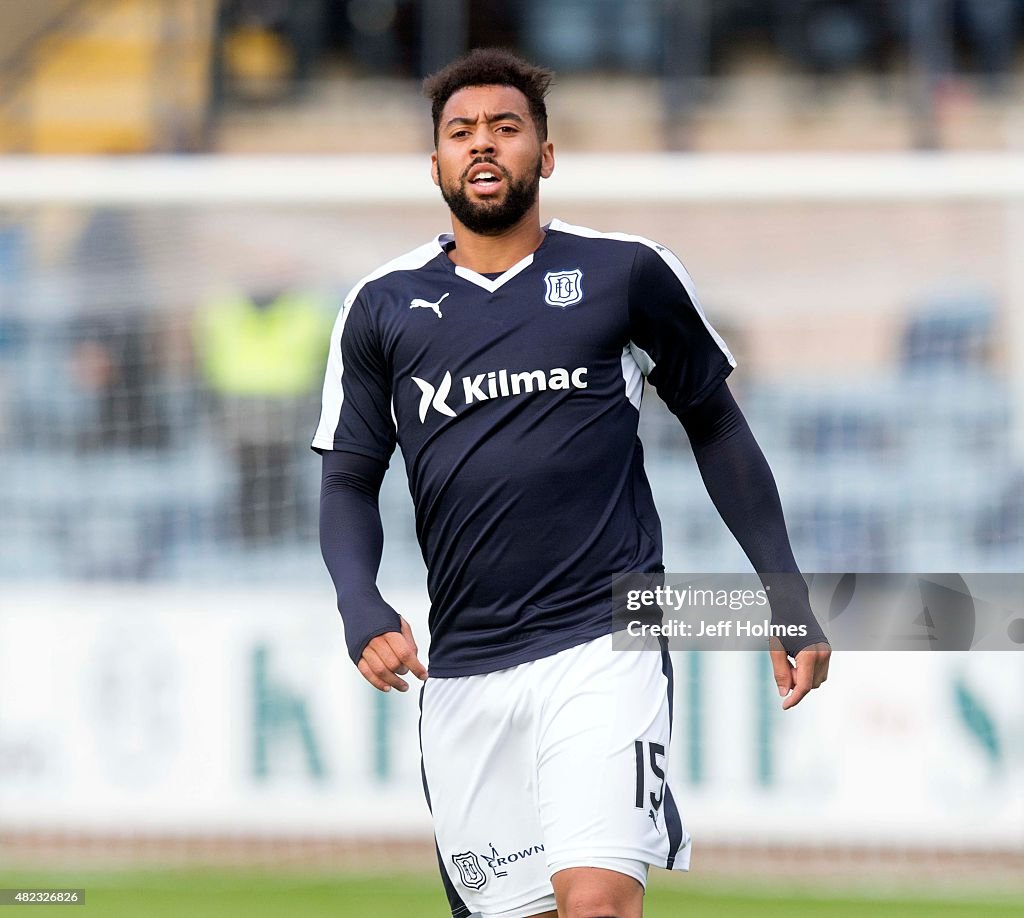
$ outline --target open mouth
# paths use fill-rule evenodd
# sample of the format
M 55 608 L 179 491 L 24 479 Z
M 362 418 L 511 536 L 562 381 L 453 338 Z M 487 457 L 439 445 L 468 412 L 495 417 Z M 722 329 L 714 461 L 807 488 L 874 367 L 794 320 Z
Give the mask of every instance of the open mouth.
M 470 180 L 471 185 L 484 186 L 495 184 L 500 181 L 500 177 L 492 172 L 486 171 L 480 173 L 478 176 Z
M 497 167 L 487 164 L 477 164 L 471 168 L 468 174 L 468 183 L 474 187 L 478 192 L 485 193 L 498 187 L 502 182 L 502 173 Z

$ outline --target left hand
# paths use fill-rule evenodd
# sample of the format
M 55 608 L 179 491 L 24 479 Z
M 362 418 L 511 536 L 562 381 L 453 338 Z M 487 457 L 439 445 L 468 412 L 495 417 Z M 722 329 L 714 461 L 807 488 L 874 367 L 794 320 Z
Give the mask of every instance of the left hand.
M 795 667 L 790 661 L 778 638 L 772 638 L 770 645 L 770 653 L 774 677 L 781 697 L 785 699 L 782 705 L 783 710 L 787 710 L 798 704 L 811 690 L 819 688 L 827 679 L 831 649 L 827 643 L 817 643 L 801 649 L 795 658 Z

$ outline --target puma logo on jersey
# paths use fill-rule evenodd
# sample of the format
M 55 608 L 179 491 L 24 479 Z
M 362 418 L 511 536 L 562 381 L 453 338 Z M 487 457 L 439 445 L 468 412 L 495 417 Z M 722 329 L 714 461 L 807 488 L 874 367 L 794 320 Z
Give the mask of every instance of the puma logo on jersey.
M 581 367 L 570 370 L 558 367 L 548 371 L 540 370 L 513 372 L 504 369 L 466 376 L 461 379 L 465 405 L 500 398 L 524 395 L 550 390 L 586 389 L 588 368 Z M 436 388 L 426 380 L 413 376 L 412 380 L 420 390 L 419 414 L 421 422 L 425 422 L 430 407 L 447 417 L 457 417 L 456 413 L 447 403 L 452 387 L 452 376 L 449 370 Z
M 415 298 L 410 302 L 410 308 L 426 308 L 434 311 L 438 318 L 442 318 L 442 313 L 440 309 L 440 304 L 449 294 L 447 291 L 438 301 L 434 302 L 425 301 L 425 299 Z

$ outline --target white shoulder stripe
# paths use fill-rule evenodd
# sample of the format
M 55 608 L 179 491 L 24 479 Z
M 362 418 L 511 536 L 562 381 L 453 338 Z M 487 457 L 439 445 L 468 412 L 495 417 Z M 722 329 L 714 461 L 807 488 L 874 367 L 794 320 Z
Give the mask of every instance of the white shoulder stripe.
M 315 448 L 334 449 L 334 434 L 339 422 L 344 397 L 342 379 L 344 369 L 341 348 L 341 342 L 346 322 L 352 306 L 364 286 L 369 283 L 396 271 L 413 270 L 423 267 L 443 250 L 438 236 L 433 240 L 388 262 L 359 281 L 350 291 L 345 299 L 333 328 L 322 396 L 322 412 L 312 443 Z
M 678 257 L 668 249 L 645 237 L 623 233 L 604 233 L 585 227 L 572 225 L 553 218 L 549 225 L 551 229 L 588 238 L 603 238 L 642 244 L 654 250 L 672 270 L 681 282 L 704 325 L 733 368 L 737 366 L 735 359 L 725 342 L 709 322 L 696 293 L 693 281 Z
M 404 270 L 414 270 L 422 267 L 443 251 L 440 243 L 441 235 L 433 240 L 391 260 L 357 282 L 347 295 L 343 308 L 350 306 L 366 284 L 392 273 Z

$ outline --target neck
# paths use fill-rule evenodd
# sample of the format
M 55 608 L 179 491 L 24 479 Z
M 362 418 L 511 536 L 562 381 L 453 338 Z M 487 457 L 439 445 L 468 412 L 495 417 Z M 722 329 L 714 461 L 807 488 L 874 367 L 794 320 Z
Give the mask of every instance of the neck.
M 453 217 L 452 222 L 455 245 L 447 254 L 453 263 L 481 274 L 503 272 L 536 250 L 545 238 L 539 222 L 539 206 L 535 204 L 518 223 L 497 235 L 481 235 L 471 231 Z

